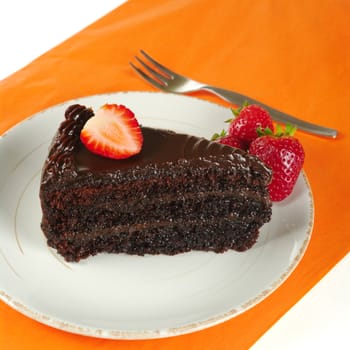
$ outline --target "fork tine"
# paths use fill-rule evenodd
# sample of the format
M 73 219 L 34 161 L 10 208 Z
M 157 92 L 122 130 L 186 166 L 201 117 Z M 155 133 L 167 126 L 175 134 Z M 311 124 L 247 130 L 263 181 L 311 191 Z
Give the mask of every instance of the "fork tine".
M 176 73 L 172 71 L 168 68 L 164 66 L 155 60 L 150 56 L 143 50 L 140 50 L 140 53 L 147 59 L 156 67 L 161 71 L 167 75 L 172 79 L 177 75 Z
M 164 90 L 164 85 L 161 84 L 157 81 L 146 74 L 140 69 L 137 67 L 131 62 L 129 62 L 130 66 L 144 79 L 152 85 L 156 87 L 161 90 Z
M 136 55 L 135 58 L 144 68 L 158 79 L 163 85 L 167 85 L 167 82 L 168 78 L 158 72 L 151 67 L 149 66 L 139 58 Z

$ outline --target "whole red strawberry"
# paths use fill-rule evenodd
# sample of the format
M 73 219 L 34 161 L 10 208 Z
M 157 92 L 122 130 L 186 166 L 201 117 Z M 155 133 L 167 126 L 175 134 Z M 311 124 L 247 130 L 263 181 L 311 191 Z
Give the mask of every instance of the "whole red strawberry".
M 305 155 L 304 150 L 298 139 L 292 136 L 296 129 L 287 125 L 285 133 L 279 132 L 274 135 L 271 131 L 269 135 L 262 136 L 256 139 L 250 144 L 249 153 L 253 154 L 259 157 L 265 164 L 271 168 L 273 173 L 271 182 L 269 186 L 269 193 L 272 201 L 281 201 L 291 194 L 301 170 L 303 166 Z
M 225 130 L 221 130 L 223 131 L 219 134 L 217 133 L 213 135 L 211 140 L 214 141 L 215 141 L 221 144 L 227 145 L 233 147 L 242 149 L 246 150 L 247 148 L 247 146 L 239 139 L 232 135 L 228 135 Z
M 270 114 L 266 110 L 261 107 L 257 105 L 244 105 L 236 110 L 232 109 L 232 111 L 236 116 L 236 118 L 232 119 L 229 127 L 228 134 L 233 136 L 239 139 L 244 143 L 248 145 L 255 139 L 258 137 L 257 130 L 259 128 L 263 129 L 268 128 L 273 131 L 274 129 L 273 123 Z

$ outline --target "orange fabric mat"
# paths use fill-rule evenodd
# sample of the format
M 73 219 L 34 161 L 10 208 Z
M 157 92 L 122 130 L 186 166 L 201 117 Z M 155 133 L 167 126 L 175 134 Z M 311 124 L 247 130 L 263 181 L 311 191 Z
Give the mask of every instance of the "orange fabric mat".
M 136 90 L 154 90 L 134 73 L 127 64 L 141 47 L 161 61 L 178 71 L 193 78 L 241 92 L 306 120 L 336 128 L 342 132 L 337 140 L 322 139 L 299 132 L 298 135 L 306 150 L 305 170 L 312 187 L 315 203 L 315 223 L 311 243 L 301 263 L 287 281 L 263 302 L 238 317 L 209 329 L 186 335 L 165 339 L 142 341 L 121 341 L 97 339 L 66 333 L 38 323 L 22 315 L 0 301 L 0 349 L 115 349 L 247 349 L 350 250 L 349 225 L 350 220 L 348 200 L 350 193 L 348 178 L 350 154 L 349 130 L 350 74 L 349 26 L 350 2 L 326 0 L 320 2 L 308 1 L 257 1 L 253 2 L 230 0 L 213 1 L 209 0 L 136 0 L 130 1 L 4 80 L 0 82 L 0 133 L 36 112 L 66 100 L 82 96 L 108 92 Z

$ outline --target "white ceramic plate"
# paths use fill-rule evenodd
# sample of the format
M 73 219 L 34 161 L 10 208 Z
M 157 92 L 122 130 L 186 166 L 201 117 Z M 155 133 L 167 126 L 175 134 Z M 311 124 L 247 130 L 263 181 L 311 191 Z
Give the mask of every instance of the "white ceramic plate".
M 311 191 L 305 175 L 301 175 L 291 196 L 281 203 L 273 205 L 272 221 L 263 227 L 259 241 L 253 248 L 243 253 L 229 252 L 222 254 L 193 252 L 172 256 L 136 256 L 100 254 L 77 263 L 67 263 L 48 246 L 40 228 L 41 212 L 38 194 L 41 168 L 47 153 L 48 146 L 69 104 L 79 103 L 96 108 L 107 102 L 125 104 L 133 110 L 143 125 L 161 127 L 208 137 L 225 126 L 223 122 L 231 116 L 231 112 L 226 108 L 194 98 L 160 93 L 130 92 L 88 97 L 65 103 L 37 114 L 14 127 L 0 138 L 0 298 L 18 311 L 42 323 L 70 332 L 97 337 L 121 339 L 137 339 L 167 337 L 196 331 L 219 323 L 238 315 L 261 301 L 281 284 L 291 273 L 303 256 L 310 239 L 313 223 L 313 201 Z

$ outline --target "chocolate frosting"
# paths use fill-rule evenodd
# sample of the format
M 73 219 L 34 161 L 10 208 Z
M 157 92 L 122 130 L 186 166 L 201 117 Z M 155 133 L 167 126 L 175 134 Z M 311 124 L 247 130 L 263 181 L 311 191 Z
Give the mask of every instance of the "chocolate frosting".
M 225 166 L 236 167 L 249 175 L 250 172 L 259 172 L 266 182 L 270 181 L 271 171 L 258 159 L 242 150 L 237 149 L 201 138 L 166 130 L 142 127 L 144 142 L 141 153 L 126 159 L 118 160 L 106 158 L 92 153 L 80 142 L 80 132 L 87 120 L 93 116 L 93 110 L 80 105 L 72 105 L 66 110 L 65 117 L 52 143 L 46 163 L 43 170 L 42 184 L 49 182 L 57 177 L 74 178 L 80 174 L 99 174 L 131 172 L 135 169 L 150 168 L 175 168 L 177 163 L 189 160 L 193 164 L 197 163 L 204 167 L 206 162 L 216 162 L 218 167 Z
M 144 138 L 144 142 L 140 153 L 127 159 L 117 160 L 107 158 L 96 155 L 87 150 L 85 146 L 78 142 L 75 154 L 75 163 L 78 171 L 88 170 L 94 172 L 122 170 L 137 167 L 143 167 L 147 165 L 156 163 L 160 165 L 164 163 L 176 161 L 180 159 L 194 159 L 199 157 L 212 156 L 220 156 L 224 154 L 232 154 L 232 148 L 227 147 L 215 142 L 209 142 L 206 139 L 165 130 L 146 127 L 142 127 L 142 133 Z

